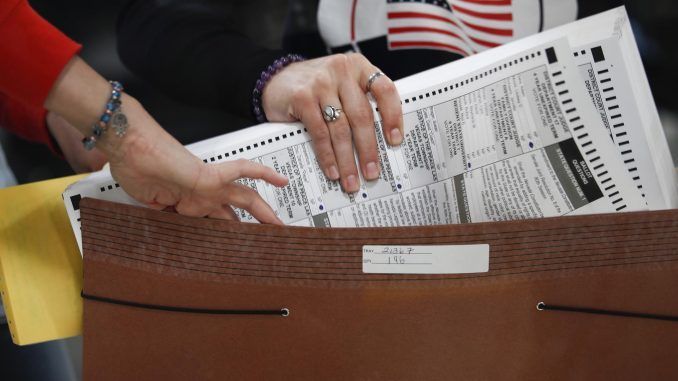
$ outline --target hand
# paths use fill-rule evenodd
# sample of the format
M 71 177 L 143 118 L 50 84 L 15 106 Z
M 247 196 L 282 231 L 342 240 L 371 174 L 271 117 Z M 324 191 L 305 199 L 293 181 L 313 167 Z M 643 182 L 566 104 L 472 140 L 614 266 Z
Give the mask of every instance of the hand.
M 268 167 L 244 159 L 218 164 L 206 164 L 193 155 L 159 126 L 132 97 L 124 95 L 122 106 L 130 125 L 127 134 L 121 138 L 114 135 L 113 131 L 108 131 L 99 146 L 109 153 L 111 173 L 129 195 L 155 209 L 163 209 L 172 205 L 178 213 L 190 216 L 239 220 L 231 206 L 246 210 L 261 223 L 282 224 L 271 208 L 255 190 L 234 182 L 241 178 L 261 179 L 279 187 L 287 184 L 287 178 Z
M 368 77 L 379 70 L 360 54 L 337 54 L 321 58 L 291 64 L 272 77 L 262 93 L 262 106 L 269 121 L 301 121 L 311 134 L 317 158 L 326 176 L 333 180 L 341 179 L 342 188 L 349 193 L 359 191 L 359 179 L 354 156 L 353 143 L 357 152 L 362 174 L 366 180 L 379 178 L 380 170 L 373 114 L 366 94 Z M 396 88 L 391 80 L 383 75 L 374 80 L 370 89 L 377 102 L 383 122 L 383 134 L 390 145 L 399 145 L 403 138 L 403 125 L 401 104 Z M 322 109 L 328 105 L 343 109 L 339 120 L 327 122 L 323 119 Z
M 203 163 L 160 127 L 134 98 L 123 93 L 121 106 L 129 125 L 127 133 L 122 137 L 116 136 L 113 130 L 107 131 L 97 141 L 96 147 L 108 157 L 112 175 L 131 197 L 156 209 L 163 209 L 171 205 L 180 214 L 198 217 L 207 217 L 238 220 L 230 205 L 246 210 L 260 222 L 282 224 L 270 207 L 252 188 L 235 183 L 237 179 L 245 177 L 264 180 L 276 186 L 285 186 L 288 180 L 270 168 L 245 160 L 241 160 L 213 165 Z M 66 65 L 55 82 L 44 104 L 46 109 L 56 112 L 82 133 L 91 133 L 91 124 L 101 116 L 102 107 L 110 97 L 111 85 L 76 55 Z
M 107 162 L 107 158 L 102 152 L 97 149 L 90 151 L 85 150 L 81 142 L 83 135 L 63 118 L 50 110 L 46 116 L 46 124 L 52 136 L 53 136 L 66 160 L 74 171 L 77 173 L 91 172 L 100 170 Z

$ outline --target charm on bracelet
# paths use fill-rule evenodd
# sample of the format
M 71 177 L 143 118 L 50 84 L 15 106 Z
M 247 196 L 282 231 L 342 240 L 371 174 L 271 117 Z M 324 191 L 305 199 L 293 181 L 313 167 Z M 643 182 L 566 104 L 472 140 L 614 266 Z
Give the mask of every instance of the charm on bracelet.
M 128 120 L 126 116 L 122 111 L 122 107 L 118 107 L 113 114 L 110 122 L 110 126 L 114 129 L 116 136 L 120 137 L 124 136 L 127 130 L 128 126 Z

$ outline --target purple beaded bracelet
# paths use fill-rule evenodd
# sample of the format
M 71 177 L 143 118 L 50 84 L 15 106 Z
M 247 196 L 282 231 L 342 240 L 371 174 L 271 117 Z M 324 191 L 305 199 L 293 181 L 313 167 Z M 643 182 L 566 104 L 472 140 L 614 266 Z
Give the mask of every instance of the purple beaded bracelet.
M 253 92 L 252 102 L 254 115 L 259 123 L 264 123 L 268 121 L 263 110 L 262 99 L 263 90 L 272 77 L 281 70 L 292 63 L 303 61 L 306 59 L 299 54 L 289 54 L 275 60 L 272 64 L 268 66 L 266 70 L 262 71 L 260 77 L 256 82 Z

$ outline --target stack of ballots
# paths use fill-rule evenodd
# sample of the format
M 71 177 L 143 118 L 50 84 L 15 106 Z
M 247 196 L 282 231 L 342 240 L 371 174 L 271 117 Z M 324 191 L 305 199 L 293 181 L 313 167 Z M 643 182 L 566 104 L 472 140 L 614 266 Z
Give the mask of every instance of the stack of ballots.
M 375 107 L 375 129 L 380 150 L 380 179 L 362 183 L 360 190 L 354 194 L 343 193 L 339 184 L 326 179 L 316 162 L 309 134 L 301 124 L 264 124 L 194 144 L 187 148 L 209 164 L 243 157 L 272 167 L 290 178 L 289 186 L 278 189 L 262 181 L 242 179 L 243 183 L 258 191 L 287 225 L 322 227 L 367 227 L 435 225 L 672 208 L 678 207 L 678 194 L 673 163 L 624 7 L 613 10 L 501 46 L 396 82 L 403 106 L 405 137 L 401 147 L 387 147 L 381 132 L 381 121 Z M 76 239 L 81 245 L 78 200 L 87 197 L 136 205 L 105 170 L 69 186 L 63 195 Z M 248 213 L 238 209 L 241 221 L 256 222 Z

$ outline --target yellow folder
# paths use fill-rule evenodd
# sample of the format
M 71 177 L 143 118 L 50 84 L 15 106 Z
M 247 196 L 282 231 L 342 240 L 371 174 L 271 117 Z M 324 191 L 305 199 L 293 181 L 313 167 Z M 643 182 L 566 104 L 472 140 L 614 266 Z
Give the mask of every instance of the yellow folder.
M 14 344 L 23 345 L 64 338 L 80 334 L 82 327 L 82 302 L 80 296 L 82 281 L 82 261 L 63 203 L 61 194 L 67 186 L 81 179 L 84 174 L 0 189 L 0 290 Z

